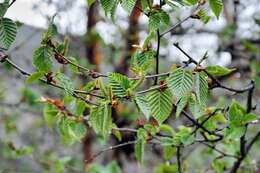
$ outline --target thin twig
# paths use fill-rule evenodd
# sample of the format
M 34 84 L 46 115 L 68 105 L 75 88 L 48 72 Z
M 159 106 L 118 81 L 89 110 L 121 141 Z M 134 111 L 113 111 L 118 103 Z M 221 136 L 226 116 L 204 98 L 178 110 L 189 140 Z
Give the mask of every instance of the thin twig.
M 137 142 L 135 139 L 134 141 L 130 141 L 116 145 L 108 147 L 108 148 L 103 149 L 95 154 L 88 159 L 84 161 L 87 163 L 88 163 L 92 161 L 99 156 L 105 152 L 119 148 L 129 145 L 135 144 Z
M 235 155 L 233 155 L 226 153 L 222 151 L 217 148 L 215 147 L 217 146 L 213 146 L 205 142 L 201 142 L 202 144 L 214 150 L 222 155 L 222 156 L 227 157 L 237 158 L 237 156 Z
M 178 27 L 182 24 L 189 19 L 190 19 L 191 15 L 190 15 L 186 17 L 185 18 L 174 25 L 170 28 L 164 32 L 160 34 L 160 37 L 162 37 L 168 33 L 172 31 Z
M 181 147 L 179 147 L 181 146 L 177 147 L 177 156 L 176 154 L 178 168 L 178 173 L 182 173 L 182 169 L 181 156 Z
M 160 48 L 161 38 L 160 33 L 158 28 L 157 33 L 157 48 L 155 57 L 156 61 L 156 75 L 160 74 L 159 73 L 159 64 L 160 66 L 159 61 Z M 158 83 L 158 77 L 159 76 L 155 77 L 155 85 L 159 84 Z
M 241 89 L 236 89 L 225 86 L 220 83 L 215 77 L 210 74 L 204 69 L 203 70 L 213 81 L 216 85 L 211 89 L 216 88 L 221 88 L 234 92 L 238 93 L 242 93 L 248 91 L 252 88 L 252 84 L 250 84 L 246 87 Z M 199 63 L 186 52 L 179 46 L 179 43 L 174 43 L 173 45 L 183 53 L 188 59 L 188 60 L 187 64 L 194 63 L 192 64 L 199 65 Z
M 82 100 L 86 102 L 87 103 L 94 105 L 98 106 L 96 105 L 98 104 L 93 103 L 90 101 L 79 95 L 77 94 L 85 94 L 98 97 L 100 96 L 94 94 L 94 95 L 90 93 L 87 93 L 83 91 L 78 90 L 74 90 L 73 92 L 73 96 Z M 4 61 L 5 62 L 6 62 L 21 73 L 23 75 L 28 77 L 32 75 L 31 74 L 20 67 L 8 58 L 6 57 Z M 61 86 L 54 83 L 51 83 L 46 80 L 42 79 L 38 79 L 42 82 L 46 84 L 60 89 L 65 90 L 65 88 Z M 102 97 L 101 95 L 100 97 Z

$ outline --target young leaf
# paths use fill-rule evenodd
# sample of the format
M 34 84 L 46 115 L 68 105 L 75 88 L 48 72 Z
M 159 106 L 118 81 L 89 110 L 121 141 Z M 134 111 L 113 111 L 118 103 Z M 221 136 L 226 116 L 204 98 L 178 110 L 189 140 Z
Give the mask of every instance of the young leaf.
M 89 121 L 90 119 L 90 124 L 93 128 L 96 133 L 100 134 L 104 137 L 107 137 L 111 132 L 113 123 L 112 125 L 111 108 L 110 104 L 104 103 L 97 107 L 92 107 L 90 114 Z
M 66 94 L 72 95 L 74 91 L 74 87 L 72 82 L 69 77 L 66 76 L 62 73 L 57 73 L 55 77 L 55 78 L 58 82 L 60 84 L 64 87 Z
M 168 26 L 170 22 L 170 18 L 168 14 L 169 13 L 164 12 L 166 11 L 161 10 L 153 14 L 149 17 L 149 26 L 150 32 L 151 32 L 155 31 L 160 28 L 161 24 Z
M 198 15 L 200 20 L 205 24 L 207 24 L 209 22 L 210 18 L 210 15 L 209 17 L 204 9 L 200 9 L 197 13 L 197 15 Z
M 114 94 L 115 95 L 121 97 L 125 97 L 127 94 L 127 89 L 129 89 L 131 87 L 130 82 L 128 78 L 128 77 L 125 76 L 121 74 L 117 73 L 112 73 L 111 71 L 108 76 L 109 80 L 109 84 L 111 87 Z
M 41 46 L 41 47 L 37 49 L 34 51 L 33 60 L 33 65 L 40 71 L 42 71 L 47 72 L 51 70 L 53 66 L 51 59 L 51 58 L 53 55 L 52 49 L 48 47 L 44 46 Z
M 122 0 L 121 5 L 128 13 L 131 13 L 135 5 L 136 1 L 137 0 Z
M 214 13 L 217 18 L 219 18 L 220 15 L 223 8 L 223 0 L 209 0 L 210 7 Z
M 160 25 L 160 19 L 161 21 L 160 14 L 158 13 L 156 13 L 152 15 L 149 17 L 149 26 L 150 32 L 155 31 L 158 29 L 159 29 Z
M 135 99 L 135 101 L 138 107 L 142 112 L 145 116 L 148 121 L 149 119 L 151 112 L 149 105 L 148 100 L 146 96 L 137 96 Z
M 206 66 L 206 71 L 210 74 L 214 76 L 224 76 L 229 74 L 235 70 L 236 69 L 230 69 L 220 66 L 208 66 L 207 68 Z
M 190 95 L 188 94 L 183 96 L 182 96 L 177 103 L 176 117 L 178 118 L 183 110 L 186 106 L 187 105 L 190 98 Z
M 146 133 L 145 130 L 140 128 L 139 130 L 138 128 L 137 135 L 137 142 L 136 142 L 134 147 L 135 149 L 135 156 L 137 160 L 140 164 L 143 164 L 144 149 L 145 147 L 145 137 Z
M 178 69 L 172 72 L 169 77 L 167 81 L 168 86 L 174 96 L 176 96 L 178 99 L 185 95 L 191 91 L 193 86 L 193 76 L 191 72 L 187 71 L 182 68 L 178 68 Z
M 1 4 L 0 2 L 0 18 L 2 18 L 5 14 L 8 8 L 9 4 L 9 0 L 4 0 L 4 2 L 3 0 Z
M 252 113 L 247 113 L 249 114 L 245 114 L 242 118 L 242 124 L 243 124 L 246 125 L 244 124 L 250 123 L 258 119 L 258 116 L 256 114 Z
M 243 117 L 246 113 L 246 110 L 236 101 L 232 101 L 232 102 L 229 109 L 229 115 L 230 123 L 236 126 L 241 126 Z
M 189 108 L 195 118 L 197 119 L 204 115 L 205 107 L 204 105 L 199 104 L 197 100 L 196 101 L 196 97 L 192 94 L 191 98 L 190 96 L 189 104 Z
M 196 73 L 195 78 L 195 91 L 197 99 L 199 103 L 202 107 L 205 107 L 206 105 L 206 101 L 208 93 L 208 84 L 206 79 L 206 75 L 202 72 L 203 73 Z
M 56 119 L 57 119 L 56 116 L 58 113 L 59 112 L 55 106 L 50 104 L 45 104 L 43 115 L 48 127 L 51 128 L 52 128 L 55 123 Z
M 150 92 L 148 96 L 147 96 L 150 109 L 151 109 L 151 116 L 153 116 L 160 124 L 166 120 L 169 116 L 171 112 L 172 108 L 172 96 L 171 92 L 167 89 L 163 91 L 160 91 L 157 90 Z
M 15 23 L 15 21 L 14 23 L 11 19 L 5 18 L 0 18 L 0 44 L 1 44 L 6 48 L 8 49 L 14 41 L 16 37 L 17 31 L 17 27 Z
M 70 123 L 69 126 L 71 135 L 75 140 L 80 141 L 81 141 L 81 139 L 85 136 L 86 132 L 86 125 L 82 123 L 79 123 L 75 121 L 74 121 Z
M 94 0 L 87 0 L 87 3 L 88 7 L 92 7 L 90 6 L 96 1 Z
M 106 16 L 108 14 L 113 6 L 113 4 L 116 3 L 114 2 L 118 0 L 100 0 L 102 8 L 104 9 Z
M 163 156 L 164 160 L 170 160 L 176 153 L 176 148 L 172 146 L 164 146 L 163 149 Z
M 43 77 L 44 77 L 45 73 L 46 72 L 40 71 L 38 72 L 36 72 L 32 74 L 27 78 L 26 82 L 29 84 L 33 83 L 34 81 L 38 80 Z
M 191 6 L 197 4 L 198 2 L 198 0 L 184 0 L 184 3 Z

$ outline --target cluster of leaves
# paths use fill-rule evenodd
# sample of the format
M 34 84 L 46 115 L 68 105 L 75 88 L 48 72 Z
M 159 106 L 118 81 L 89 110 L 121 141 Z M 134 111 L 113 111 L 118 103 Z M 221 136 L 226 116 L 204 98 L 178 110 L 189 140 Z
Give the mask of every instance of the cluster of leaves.
M 163 1 L 165 4 L 154 4 L 153 0 L 141 0 L 141 9 L 144 14 L 149 17 L 149 34 L 145 41 L 143 46 L 133 56 L 131 62 L 131 70 L 134 77 L 131 78 L 122 74 L 111 72 L 107 75 L 101 75 L 85 68 L 79 65 L 76 59 L 68 56 L 68 40 L 66 39 L 61 43 L 56 40 L 57 29 L 52 20 L 47 30 L 42 37 L 41 46 L 34 51 L 33 60 L 33 64 L 37 71 L 29 76 L 27 81 L 31 83 L 37 80 L 41 80 L 48 84 L 65 90 L 63 100 L 42 97 L 41 101 L 45 103 L 44 114 L 45 121 L 50 128 L 57 128 L 62 138 L 67 144 L 71 144 L 82 139 L 86 132 L 86 125 L 92 127 L 95 132 L 107 141 L 112 133 L 120 140 L 120 133 L 115 123 L 112 118 L 112 109 L 125 102 L 133 102 L 141 113 L 139 118 L 146 118 L 146 122 L 136 129 L 135 156 L 140 163 L 143 163 L 144 153 L 146 144 L 153 143 L 155 138 L 163 147 L 165 160 L 170 160 L 176 153 L 177 148 L 193 144 L 196 140 L 196 134 L 198 130 L 204 138 L 213 140 L 220 135 L 214 132 L 220 127 L 227 126 L 230 128 L 225 128 L 223 144 L 227 148 L 235 142 L 245 134 L 247 124 L 257 119 L 256 115 L 245 110 L 238 102 L 234 101 L 231 104 L 227 113 L 223 107 L 208 107 L 207 100 L 213 77 L 225 76 L 234 70 L 219 66 L 212 66 L 202 67 L 198 62 L 194 68 L 180 67 L 174 67 L 167 75 L 160 75 L 159 83 L 143 91 L 139 91 L 146 86 L 147 75 L 153 69 L 158 51 L 153 50 L 149 45 L 155 33 L 170 26 L 170 20 L 169 13 L 162 7 L 165 5 L 175 8 L 182 6 L 196 6 L 196 12 L 190 17 L 201 19 L 205 24 L 210 20 L 203 6 L 207 2 L 217 18 L 219 17 L 223 6 L 222 0 L 180 0 L 176 1 L 168 0 Z M 0 6 L 0 41 L 8 49 L 16 37 L 16 24 L 11 20 L 3 17 L 9 5 L 9 1 L 5 0 Z M 130 13 L 134 7 L 136 2 L 135 0 L 100 0 L 101 4 L 106 14 L 113 19 L 118 5 L 120 4 L 126 11 Z M 67 76 L 58 67 L 68 65 L 73 66 L 72 72 L 79 72 L 95 79 L 88 83 L 79 90 L 76 90 L 73 81 Z M 183 114 L 187 115 L 186 111 L 188 111 L 194 116 L 189 118 L 193 122 L 196 129 L 182 125 L 175 130 L 167 124 L 167 120 L 173 114 L 177 119 Z M 175 163 L 172 165 L 158 165 L 156 172 L 166 172 L 163 170 L 177 171 L 177 167 Z M 217 159 L 213 163 L 212 167 L 218 172 L 226 163 L 222 160 Z M 109 169 L 119 172 L 117 167 L 112 166 Z M 93 0 L 87 0 L 89 6 L 96 1 Z M 231 154 L 235 155 L 239 152 L 235 150 Z M 109 80 L 103 80 L 105 76 Z M 105 169 L 97 167 L 93 169 Z M 201 125 L 198 123 L 205 123 Z

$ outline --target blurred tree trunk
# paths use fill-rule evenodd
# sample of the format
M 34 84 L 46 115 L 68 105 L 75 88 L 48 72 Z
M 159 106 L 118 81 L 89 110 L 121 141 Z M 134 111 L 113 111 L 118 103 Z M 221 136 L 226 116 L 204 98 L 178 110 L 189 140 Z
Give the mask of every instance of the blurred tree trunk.
M 128 74 L 129 64 L 131 57 L 135 51 L 137 49 L 132 46 L 132 45 L 137 44 L 138 46 L 139 42 L 139 35 L 138 37 L 139 31 L 139 27 L 138 22 L 141 15 L 141 11 L 138 9 L 141 9 L 141 5 L 140 0 L 137 0 L 134 8 L 129 18 L 129 23 L 128 30 L 127 30 L 125 38 L 126 38 L 125 47 L 125 52 L 118 65 L 116 66 L 115 71 L 124 74 Z
M 87 11 L 87 32 L 85 36 L 86 44 L 86 56 L 89 63 L 95 65 L 95 71 L 99 71 L 99 67 L 101 62 L 101 53 L 99 49 L 99 45 L 98 41 L 95 36 L 95 27 L 98 20 L 98 11 L 99 5 L 98 1 L 95 1 L 89 8 Z M 86 169 L 89 167 L 91 163 L 86 163 L 85 161 L 92 157 L 92 144 L 94 140 L 94 135 L 93 131 L 89 128 L 88 127 L 87 133 L 83 141 L 83 159 L 84 168 Z
M 120 73 L 123 74 L 127 74 L 129 69 L 129 63 L 132 56 L 136 50 L 132 45 L 136 44 L 137 46 L 139 43 L 139 19 L 141 15 L 141 10 L 140 12 L 141 5 L 140 0 L 137 0 L 134 8 L 129 17 L 129 23 L 128 28 L 125 35 L 125 48 L 124 53 L 121 58 L 119 62 L 119 64 L 115 65 L 115 71 Z M 134 151 L 134 150 L 133 146 L 129 145 L 124 147 L 123 148 L 113 152 L 109 159 L 115 159 L 120 166 L 124 172 L 128 172 L 124 169 L 124 163 L 122 157 L 124 153 L 128 158 L 132 159 L 129 157 Z M 124 127 L 129 125 L 128 121 L 124 119 L 122 119 L 118 116 L 118 112 L 117 110 L 113 108 L 112 113 L 113 118 L 117 123 L 118 127 Z M 135 138 L 133 134 L 124 134 L 124 135 L 121 142 L 122 143 L 129 141 L 136 139 Z M 118 105 L 119 109 L 123 110 L 125 108 L 121 108 L 125 105 Z

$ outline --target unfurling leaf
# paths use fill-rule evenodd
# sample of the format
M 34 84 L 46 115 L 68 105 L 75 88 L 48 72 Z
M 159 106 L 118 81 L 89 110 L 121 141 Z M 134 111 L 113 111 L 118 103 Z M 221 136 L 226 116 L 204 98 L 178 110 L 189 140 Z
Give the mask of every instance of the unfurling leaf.
M 207 68 L 206 66 L 206 70 L 210 75 L 217 76 L 224 76 L 229 74 L 235 70 L 236 69 L 230 69 L 220 66 L 208 66 Z

